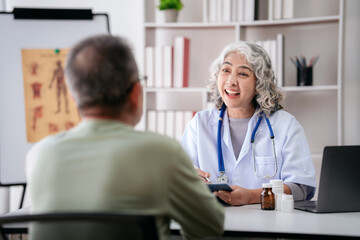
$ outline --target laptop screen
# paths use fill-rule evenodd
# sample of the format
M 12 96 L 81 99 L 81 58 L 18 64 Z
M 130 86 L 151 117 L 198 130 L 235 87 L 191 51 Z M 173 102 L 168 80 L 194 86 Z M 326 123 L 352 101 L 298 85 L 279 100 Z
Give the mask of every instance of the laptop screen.
M 317 205 L 317 212 L 337 212 L 356 211 L 360 211 L 360 183 L 359 179 L 360 167 L 360 146 L 328 146 L 324 148 L 320 180 Z

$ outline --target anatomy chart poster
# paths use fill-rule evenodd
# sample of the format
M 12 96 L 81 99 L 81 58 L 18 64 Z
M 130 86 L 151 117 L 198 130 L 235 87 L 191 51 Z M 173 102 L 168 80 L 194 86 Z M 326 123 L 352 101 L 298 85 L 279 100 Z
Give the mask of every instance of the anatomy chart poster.
M 64 68 L 66 56 L 68 49 L 22 49 L 22 60 L 24 88 L 26 123 L 27 139 L 28 142 L 36 142 L 49 135 L 57 133 L 61 131 L 69 129 L 76 125 L 80 120 L 80 118 L 74 101 L 71 97 L 65 81 Z

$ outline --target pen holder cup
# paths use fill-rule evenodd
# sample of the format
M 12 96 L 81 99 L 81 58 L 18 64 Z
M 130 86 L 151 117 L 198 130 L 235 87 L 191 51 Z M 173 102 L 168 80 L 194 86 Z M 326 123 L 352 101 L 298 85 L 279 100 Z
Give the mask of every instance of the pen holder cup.
M 311 86 L 313 83 L 313 71 L 312 67 L 298 67 L 297 70 L 297 86 Z

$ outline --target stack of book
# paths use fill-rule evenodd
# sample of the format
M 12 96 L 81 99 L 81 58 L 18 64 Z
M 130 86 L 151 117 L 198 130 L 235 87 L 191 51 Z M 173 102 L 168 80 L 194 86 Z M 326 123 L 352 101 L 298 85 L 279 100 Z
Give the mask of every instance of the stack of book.
M 294 16 L 294 0 L 272 0 L 273 6 L 269 6 L 269 19 L 275 19 L 273 20 L 284 19 L 292 19 Z
M 170 46 L 147 46 L 145 49 L 145 74 L 147 77 L 147 87 L 166 88 L 176 87 L 177 88 L 188 87 L 189 69 L 189 63 L 190 39 L 183 36 L 179 36 L 174 38 L 174 43 Z
M 208 13 L 206 21 L 214 23 L 239 22 L 250 22 L 256 20 L 269 20 L 288 19 L 292 19 L 294 15 L 294 0 L 207 0 L 208 7 L 207 11 Z
M 173 138 L 180 141 L 182 135 L 185 128 L 191 119 L 192 119 L 196 112 L 192 111 L 177 111 L 169 110 L 165 111 L 159 110 L 148 110 L 147 113 L 147 130 L 166 136 Z
M 277 34 L 275 39 L 268 40 L 262 41 L 255 41 L 255 43 L 263 47 L 267 52 L 271 60 L 271 61 L 276 79 L 279 87 L 283 87 L 283 59 L 284 53 L 283 55 L 284 42 L 284 38 L 283 34 Z
M 255 0 L 208 0 L 208 22 L 234 22 L 253 21 L 255 20 L 254 15 L 255 17 Z

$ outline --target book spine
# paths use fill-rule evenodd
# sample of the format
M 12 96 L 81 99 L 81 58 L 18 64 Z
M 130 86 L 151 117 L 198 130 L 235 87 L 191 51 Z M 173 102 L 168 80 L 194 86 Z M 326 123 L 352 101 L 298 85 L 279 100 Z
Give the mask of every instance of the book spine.
M 274 18 L 273 14 L 274 12 L 274 0 L 267 0 L 269 1 L 268 6 L 268 20 L 273 20 Z
M 268 40 L 264 40 L 266 41 L 261 41 L 262 43 L 261 44 L 263 45 L 261 45 L 268 54 L 271 59 L 270 46 L 270 41 Z
M 232 8 L 231 3 L 232 5 L 232 0 L 223 0 L 223 22 L 231 22 Z
M 179 141 L 181 140 L 182 135 L 184 127 L 184 115 L 183 111 L 176 111 L 175 114 L 175 139 Z
M 278 77 L 278 73 L 277 58 L 277 42 L 274 38 L 273 40 L 269 40 L 270 44 L 270 48 L 269 52 L 272 64 L 273 70 L 274 70 L 274 74 L 276 78 Z
M 209 22 L 209 8 L 210 0 L 202 0 L 203 2 L 203 16 L 202 20 L 204 24 L 205 23 Z
M 245 21 L 245 0 L 239 0 L 238 3 L 238 16 L 237 21 L 241 22 Z
M 283 10 L 282 15 L 283 19 L 291 19 L 293 18 L 294 10 L 294 0 L 283 0 L 283 5 L 282 12 Z
M 284 76 L 283 71 L 284 48 L 284 35 L 282 34 L 277 34 L 276 36 L 276 40 L 277 48 L 276 46 L 277 52 L 277 67 L 278 71 L 277 72 L 278 76 L 277 81 L 279 87 L 283 87 L 284 86 L 284 82 L 283 77 Z
M 217 1 L 219 0 L 209 0 L 209 22 L 213 22 L 211 23 L 217 22 Z
M 165 116 L 165 112 L 163 111 L 157 111 L 157 133 L 161 135 L 165 135 L 166 131 L 165 120 L 166 119 Z
M 159 88 L 163 87 L 163 50 L 161 46 L 156 46 L 155 49 L 155 74 L 154 85 Z
M 170 110 L 168 111 L 166 111 L 166 136 L 170 137 L 171 138 L 175 138 L 174 130 L 175 128 L 175 112 Z
M 223 0 L 217 0 L 217 21 L 215 22 L 223 22 Z
M 255 11 L 255 0 L 245 0 L 244 15 L 245 13 L 245 21 L 254 21 Z
M 232 3 L 231 9 L 232 7 L 232 11 L 231 15 L 232 13 L 231 20 L 232 22 L 236 22 L 238 18 L 238 0 L 232 0 L 232 1 L 231 5 Z
M 171 46 L 164 46 L 163 49 L 163 87 L 167 88 L 171 88 L 172 87 L 173 79 L 173 54 L 173 47 Z
M 173 83 L 174 87 L 178 87 L 179 88 L 184 87 L 188 87 L 189 69 L 190 46 L 190 40 L 187 38 L 180 36 L 182 37 L 176 37 L 174 41 L 174 66 Z
M 181 83 L 182 81 L 183 73 L 182 68 L 183 70 L 183 37 L 175 37 L 174 42 L 174 61 L 173 84 L 176 88 L 182 87 Z
M 149 87 L 154 87 L 154 47 L 147 46 L 145 50 L 145 72 L 147 79 L 146 86 Z
M 155 110 L 149 110 L 147 113 L 147 130 L 153 132 L 157 132 L 157 114 Z
M 274 8 L 273 19 L 276 20 L 281 19 L 282 17 L 282 0 L 273 0 L 274 2 Z
M 189 71 L 190 63 L 189 65 L 190 57 L 190 39 L 186 38 L 184 38 L 184 56 L 183 61 L 184 59 L 183 68 L 183 72 L 182 87 L 188 87 L 189 85 Z

